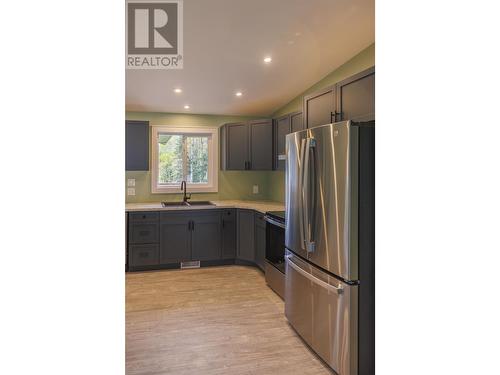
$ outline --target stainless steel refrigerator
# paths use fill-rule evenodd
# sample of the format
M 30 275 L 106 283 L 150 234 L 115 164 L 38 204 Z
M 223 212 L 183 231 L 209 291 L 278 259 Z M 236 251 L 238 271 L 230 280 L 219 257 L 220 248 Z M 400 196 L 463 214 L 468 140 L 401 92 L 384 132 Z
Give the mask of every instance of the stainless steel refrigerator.
M 286 222 L 285 243 L 286 251 L 285 314 L 289 322 L 309 346 L 339 375 L 375 374 L 374 355 L 374 294 L 375 290 L 374 259 L 374 121 L 362 123 L 345 121 L 300 131 L 286 136 Z

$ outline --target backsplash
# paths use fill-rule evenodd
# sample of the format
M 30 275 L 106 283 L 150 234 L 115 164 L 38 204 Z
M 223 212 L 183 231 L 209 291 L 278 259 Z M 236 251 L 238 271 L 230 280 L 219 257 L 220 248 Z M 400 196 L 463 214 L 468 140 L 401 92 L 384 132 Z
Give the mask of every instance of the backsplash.
M 271 177 L 275 172 L 270 171 L 266 172 L 260 171 L 219 171 L 219 191 L 216 193 L 192 193 L 193 199 L 200 200 L 219 200 L 230 199 L 253 200 L 272 200 L 270 184 Z M 151 173 L 142 171 L 134 172 L 130 171 L 125 173 L 125 195 L 127 188 L 127 179 L 135 179 L 135 196 L 126 196 L 126 203 L 149 202 L 181 200 L 182 194 L 179 187 L 179 194 L 151 194 Z M 259 194 L 253 194 L 252 192 L 253 185 L 259 185 Z M 189 187 L 187 191 L 189 194 Z

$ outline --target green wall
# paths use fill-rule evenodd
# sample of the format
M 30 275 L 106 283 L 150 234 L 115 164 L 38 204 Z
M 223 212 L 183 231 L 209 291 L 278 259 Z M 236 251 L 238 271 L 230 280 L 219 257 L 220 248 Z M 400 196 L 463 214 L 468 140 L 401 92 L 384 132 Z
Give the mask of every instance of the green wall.
M 277 171 L 260 172 L 252 171 L 219 171 L 219 193 L 202 193 L 192 194 L 198 199 L 233 199 L 256 200 L 271 200 L 284 202 L 285 196 L 285 172 Z M 299 95 L 269 116 L 274 118 L 292 112 L 302 110 L 302 97 L 307 95 L 344 79 L 350 76 L 375 65 L 375 44 L 372 44 L 358 54 Z M 184 125 L 201 126 L 219 126 L 228 122 L 236 122 L 259 118 L 257 117 L 229 116 L 186 114 L 156 113 L 146 112 L 126 112 L 126 119 L 133 120 L 147 120 L 152 125 L 163 125 L 180 126 Z M 164 200 L 177 200 L 182 196 L 175 194 L 151 194 L 151 177 L 150 172 L 125 172 L 125 190 L 128 178 L 136 178 L 136 196 L 126 196 L 126 202 L 156 202 Z M 252 194 L 252 185 L 259 185 L 259 194 Z
M 304 96 L 336 83 L 357 73 L 375 65 L 375 44 L 372 44 L 348 61 L 330 73 L 328 75 L 272 114 L 273 118 L 289 113 L 302 110 L 302 100 Z M 269 184 L 272 188 L 270 194 L 269 199 L 276 201 L 284 202 L 285 198 L 285 173 L 281 171 L 276 171 L 271 173 Z
M 193 193 L 193 197 L 203 200 L 232 199 L 255 200 L 269 200 L 271 190 L 269 185 L 270 177 L 274 172 L 242 171 L 219 171 L 218 193 Z M 228 122 L 236 122 L 259 118 L 257 117 L 229 116 L 207 115 L 140 112 L 126 112 L 126 119 L 131 120 L 146 120 L 150 122 L 150 125 L 163 125 L 180 126 L 184 125 L 197 126 L 206 126 L 210 127 L 219 126 Z M 136 196 L 126 196 L 126 203 L 141 202 L 154 202 L 170 200 L 179 200 L 182 194 L 151 194 L 151 173 L 148 171 L 127 171 L 125 174 L 125 195 L 127 187 L 127 178 L 136 178 Z M 253 194 L 252 189 L 253 185 L 259 185 L 259 194 Z

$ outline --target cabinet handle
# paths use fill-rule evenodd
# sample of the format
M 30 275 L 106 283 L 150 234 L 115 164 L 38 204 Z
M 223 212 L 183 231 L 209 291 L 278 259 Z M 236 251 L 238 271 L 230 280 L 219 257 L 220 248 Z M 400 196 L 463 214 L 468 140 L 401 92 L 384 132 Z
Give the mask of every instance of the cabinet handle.
M 337 122 L 337 116 L 339 116 L 341 122 L 342 118 L 342 112 L 333 111 L 335 112 L 331 112 L 331 122 L 333 123 Z

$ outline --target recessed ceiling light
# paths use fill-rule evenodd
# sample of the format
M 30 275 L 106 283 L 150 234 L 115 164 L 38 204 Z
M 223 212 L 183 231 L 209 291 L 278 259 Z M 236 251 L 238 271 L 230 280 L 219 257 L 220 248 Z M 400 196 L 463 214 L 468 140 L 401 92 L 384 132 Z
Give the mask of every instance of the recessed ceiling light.
M 174 91 L 176 93 L 181 93 L 182 91 L 183 90 L 179 88 L 175 88 Z
M 184 109 L 188 109 L 191 107 L 188 105 L 184 105 Z
M 264 60 L 265 63 L 268 63 L 272 62 L 272 58 L 270 57 L 265 57 Z
M 242 92 L 236 92 L 236 94 L 235 95 L 239 97 L 242 96 Z

